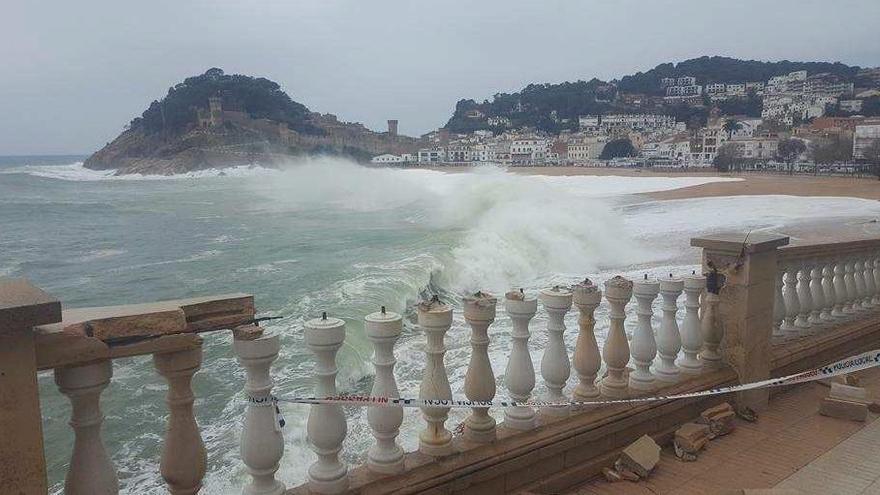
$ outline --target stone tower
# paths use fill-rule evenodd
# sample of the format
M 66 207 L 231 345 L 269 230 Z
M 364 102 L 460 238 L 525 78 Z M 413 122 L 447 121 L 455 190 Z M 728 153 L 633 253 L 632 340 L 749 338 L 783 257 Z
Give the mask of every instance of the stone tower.
M 210 126 L 217 126 L 222 124 L 223 120 L 222 97 L 218 96 L 213 96 L 208 99 L 209 104 Z
M 391 119 L 387 121 L 388 127 L 388 133 L 390 137 L 396 137 L 398 134 L 398 120 L 394 119 Z

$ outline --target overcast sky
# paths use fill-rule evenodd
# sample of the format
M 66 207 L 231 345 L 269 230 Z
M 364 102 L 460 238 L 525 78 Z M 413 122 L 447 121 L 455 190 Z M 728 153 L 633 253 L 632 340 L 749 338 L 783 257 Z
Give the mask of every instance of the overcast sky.
M 262 76 L 275 80 L 295 99 L 315 111 L 335 113 L 343 120 L 363 122 L 372 129 L 384 129 L 386 118 L 399 118 L 401 132 L 416 135 L 445 124 L 459 98 L 483 99 L 499 91 L 516 91 L 528 83 L 618 77 L 666 62 L 713 54 L 743 58 L 838 61 L 861 66 L 880 66 L 880 0 L 780 0 L 696 1 L 674 0 L 558 1 L 472 0 L 468 1 L 296 0 L 231 1 L 5 0 L 0 17 L 0 155 L 90 153 L 115 137 L 126 123 L 178 81 L 216 66 L 228 72 Z

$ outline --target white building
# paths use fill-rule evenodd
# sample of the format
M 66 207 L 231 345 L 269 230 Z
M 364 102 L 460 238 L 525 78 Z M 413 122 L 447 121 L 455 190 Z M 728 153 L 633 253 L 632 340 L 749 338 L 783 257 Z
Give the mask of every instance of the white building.
M 390 154 L 383 154 L 374 157 L 371 159 L 371 163 L 376 164 L 382 164 L 403 163 L 405 160 L 401 156 Z
M 429 148 L 421 149 L 418 152 L 418 163 L 430 163 L 441 162 L 445 161 L 446 157 L 446 153 L 444 148 L 440 147 L 433 148 Z
M 690 76 L 685 76 L 677 78 L 676 83 L 677 86 L 692 86 L 696 85 L 696 77 Z
M 746 92 L 746 85 L 742 83 L 735 84 L 726 84 L 726 94 L 729 96 L 745 96 Z
M 840 100 L 839 102 L 841 110 L 852 113 L 860 112 L 862 109 L 863 100 L 854 99 L 856 100 Z
M 702 94 L 702 86 L 696 85 L 678 85 L 666 88 L 666 96 L 671 99 L 680 98 L 685 98 L 699 96 Z
M 714 83 L 705 85 L 705 91 L 708 95 L 712 96 L 717 95 L 721 95 L 725 94 L 726 90 L 726 85 L 722 83 Z
M 510 148 L 510 160 L 515 163 L 520 162 L 541 162 L 546 158 L 548 145 L 547 141 L 543 139 L 533 138 L 528 138 L 524 139 L 516 139 L 512 141 Z
M 875 120 L 867 120 L 862 124 L 856 125 L 853 137 L 853 157 L 858 160 L 866 160 L 865 151 L 875 142 L 880 142 L 880 120 Z
M 738 157 L 746 159 L 763 160 L 765 161 L 775 159 L 777 154 L 778 144 L 778 139 L 766 137 L 757 137 L 739 138 L 736 137 L 728 142 L 734 147 L 735 152 Z
M 602 152 L 607 141 L 607 138 L 601 137 L 590 137 L 582 139 L 568 142 L 568 160 L 575 163 L 580 163 L 598 159 Z

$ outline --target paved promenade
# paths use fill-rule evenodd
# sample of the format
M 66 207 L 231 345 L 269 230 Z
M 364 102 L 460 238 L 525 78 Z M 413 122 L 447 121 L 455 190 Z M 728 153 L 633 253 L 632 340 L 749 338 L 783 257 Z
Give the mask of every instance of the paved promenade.
M 880 494 L 880 424 L 876 414 L 870 414 L 867 423 L 847 421 L 818 415 L 819 400 L 828 394 L 829 387 L 813 382 L 775 395 L 767 409 L 755 424 L 737 420 L 737 428 L 729 435 L 712 441 L 696 462 L 685 463 L 677 460 L 669 446 L 663 449 L 660 463 L 648 479 L 637 483 L 623 481 L 612 483 L 596 478 L 568 493 L 580 495 L 607 494 L 660 494 L 683 495 L 736 493 L 739 489 L 765 489 L 774 487 L 795 490 L 787 493 L 854 495 L 861 494 Z M 856 374 L 874 399 L 880 398 L 880 368 Z

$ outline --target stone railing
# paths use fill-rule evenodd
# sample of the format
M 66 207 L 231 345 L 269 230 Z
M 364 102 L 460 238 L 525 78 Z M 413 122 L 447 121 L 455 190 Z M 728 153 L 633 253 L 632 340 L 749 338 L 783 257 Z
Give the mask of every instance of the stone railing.
M 311 404 L 307 427 L 308 444 L 317 456 L 302 485 L 288 490 L 275 476 L 285 449 L 269 370 L 279 351 L 279 339 L 255 326 L 253 298 L 237 295 L 131 306 L 60 311 L 59 303 L 23 281 L 0 282 L 0 463 L 0 493 L 46 493 L 38 394 L 34 377 L 37 370 L 54 369 L 57 384 L 72 403 L 71 425 L 76 439 L 65 487 L 66 494 L 117 493 L 119 483 L 101 440 L 100 395 L 111 379 L 113 358 L 152 353 L 156 369 L 168 381 L 168 427 L 159 469 L 172 494 L 198 493 L 205 471 L 205 452 L 193 414 L 190 381 L 201 363 L 201 332 L 234 329 L 233 350 L 246 373 L 244 418 L 240 452 L 251 478 L 243 490 L 247 494 L 318 493 L 510 493 L 525 489 L 551 494 L 598 471 L 622 447 L 644 433 L 661 440 L 703 408 L 725 399 L 760 410 L 769 398 L 767 389 L 720 397 L 597 406 L 570 405 L 566 402 L 686 392 L 764 379 L 791 369 L 815 365 L 856 347 L 880 341 L 880 317 L 864 309 L 875 305 L 879 285 L 873 276 L 880 240 L 786 247 L 789 238 L 754 234 L 712 236 L 691 240 L 702 252 L 704 274 L 630 280 L 617 276 L 598 284 L 586 280 L 571 287 L 551 287 L 534 296 L 515 289 L 499 298 L 480 291 L 462 299 L 463 315 L 471 335 L 471 352 L 464 385 L 465 396 L 472 401 L 539 399 L 558 403 L 551 407 L 507 407 L 499 424 L 485 407 L 473 408 L 458 435 L 448 423 L 449 407 L 424 407 L 417 451 L 405 453 L 397 439 L 404 415 L 420 411 L 395 407 L 370 407 L 366 418 L 375 440 L 365 452 L 365 465 L 351 468 L 339 458 L 349 426 L 339 404 Z M 421 399 L 451 399 L 452 393 L 444 360 L 444 337 L 453 324 L 453 307 L 435 298 L 414 308 L 425 340 L 425 365 L 419 393 Z M 395 345 L 403 330 L 403 316 L 383 309 L 364 318 L 365 334 L 374 347 L 373 397 L 397 397 Z M 345 321 L 325 315 L 305 322 L 305 343 L 315 356 L 316 397 L 336 396 L 336 355 L 346 339 Z M 501 314 L 512 322 L 510 350 L 500 395 L 487 350 L 490 327 Z M 529 352 L 530 322 L 540 310 L 547 314 L 547 341 L 536 373 Z M 574 309 L 578 312 L 576 345 L 570 356 L 564 343 L 565 316 Z M 606 303 L 610 320 L 601 351 L 596 336 L 596 309 Z M 634 297 L 634 322 L 628 338 L 626 309 Z M 533 395 L 537 379 L 543 380 L 547 394 Z M 656 301 L 663 315 L 653 314 Z

